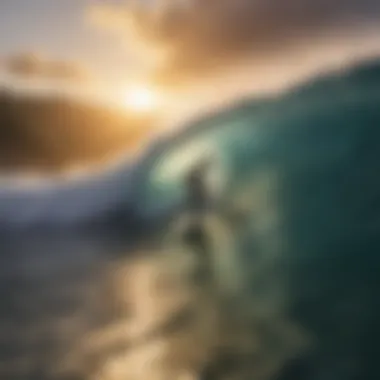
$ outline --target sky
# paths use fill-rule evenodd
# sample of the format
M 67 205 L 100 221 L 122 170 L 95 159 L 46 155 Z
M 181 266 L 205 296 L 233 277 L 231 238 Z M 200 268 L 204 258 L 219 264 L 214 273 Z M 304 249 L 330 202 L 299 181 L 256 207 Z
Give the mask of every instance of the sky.
M 46 86 L 57 87 L 74 86 L 76 90 L 91 89 L 99 84 L 108 84 L 112 86 L 120 82 L 125 77 L 130 61 L 127 50 L 120 48 L 116 39 L 89 25 L 85 19 L 86 8 L 92 5 L 94 1 L 82 0 L 0 0 L 0 58 L 3 65 L 1 72 L 3 79 L 7 79 L 8 83 L 21 85 L 21 87 L 33 87 Z M 18 73 L 9 74 L 9 70 L 4 69 L 4 60 L 28 58 L 32 56 L 40 56 L 41 60 L 52 61 L 65 64 L 73 70 L 83 71 L 85 77 L 81 78 L 79 73 L 72 77 L 60 78 L 59 68 L 56 71 L 56 75 L 52 75 L 53 78 L 47 78 L 43 70 L 31 80 Z
M 236 89 L 249 85 L 257 90 L 286 83 L 294 78 L 325 66 L 380 53 L 380 1 L 374 0 L 147 0 L 0 0 L 0 80 L 11 86 L 25 90 L 57 89 L 114 99 L 135 82 L 145 82 L 157 88 L 179 93 L 195 86 L 208 87 L 204 84 L 222 79 Z

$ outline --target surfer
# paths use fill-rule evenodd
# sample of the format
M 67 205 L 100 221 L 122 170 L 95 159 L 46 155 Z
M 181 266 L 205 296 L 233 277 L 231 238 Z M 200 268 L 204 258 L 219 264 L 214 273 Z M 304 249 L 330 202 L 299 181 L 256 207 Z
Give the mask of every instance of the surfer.
M 185 213 L 188 218 L 189 222 L 184 232 L 183 238 L 186 244 L 190 246 L 201 254 L 206 254 L 209 248 L 209 243 L 206 231 L 205 222 L 207 215 L 211 208 L 211 197 L 207 185 L 206 176 L 210 165 L 210 161 L 203 161 L 189 172 L 185 179 L 185 189 L 186 193 L 185 198 Z

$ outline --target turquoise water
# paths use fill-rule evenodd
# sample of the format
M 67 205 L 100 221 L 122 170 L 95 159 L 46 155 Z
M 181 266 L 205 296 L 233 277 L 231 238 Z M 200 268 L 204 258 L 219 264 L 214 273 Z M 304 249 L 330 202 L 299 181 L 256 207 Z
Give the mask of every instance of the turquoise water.
M 235 231 L 236 255 L 248 274 L 246 293 L 260 304 L 265 298 L 270 303 L 283 303 L 285 313 L 311 336 L 314 345 L 301 355 L 301 362 L 290 369 L 286 379 L 351 379 L 376 377 L 378 349 L 377 319 L 380 315 L 378 296 L 380 288 L 380 216 L 380 128 L 378 66 L 357 70 L 350 76 L 334 78 L 278 98 L 270 104 L 234 112 L 193 125 L 193 131 L 179 139 L 174 139 L 150 167 L 147 174 L 145 205 L 150 209 L 164 205 L 163 209 L 181 198 L 183 175 L 193 163 L 204 155 L 214 155 L 227 190 L 225 195 L 228 201 L 238 202 L 243 198 L 249 214 L 246 224 L 237 226 Z M 185 161 L 184 170 L 177 173 L 173 169 L 181 160 Z M 190 145 L 190 154 L 180 157 Z M 291 375 L 301 370 L 302 375 Z

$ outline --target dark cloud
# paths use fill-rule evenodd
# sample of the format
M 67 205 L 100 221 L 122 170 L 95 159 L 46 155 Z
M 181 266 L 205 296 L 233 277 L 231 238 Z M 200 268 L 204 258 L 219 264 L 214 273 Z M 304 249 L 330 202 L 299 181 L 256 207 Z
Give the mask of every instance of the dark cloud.
M 328 39 L 338 38 L 339 34 L 362 30 L 370 24 L 380 21 L 380 2 L 375 0 L 219 0 L 174 1 L 156 2 L 151 7 L 140 1 L 140 6 L 133 2 L 134 6 L 119 5 L 109 6 L 100 6 L 91 9 L 91 19 L 102 26 L 115 27 L 135 42 L 140 42 L 142 46 L 155 49 L 163 54 L 165 58 L 156 75 L 163 80 L 195 74 L 203 70 L 209 71 L 249 55 L 260 57 L 276 52 L 296 43 L 307 43 L 312 38 L 323 36 Z
M 75 82 L 82 81 L 86 81 L 90 79 L 90 72 L 78 63 L 74 62 L 52 59 L 39 54 L 26 52 L 28 53 L 21 53 L 4 59 L 3 64 L 5 71 L 12 75 L 24 78 L 49 79 L 54 80 L 71 81 Z

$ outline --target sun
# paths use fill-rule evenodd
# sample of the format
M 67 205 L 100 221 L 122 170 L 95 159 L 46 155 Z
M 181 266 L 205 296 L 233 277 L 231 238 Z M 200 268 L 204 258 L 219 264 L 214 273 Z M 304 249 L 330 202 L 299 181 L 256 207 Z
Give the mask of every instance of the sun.
M 143 113 L 152 112 L 156 110 L 158 106 L 158 96 L 156 92 L 150 87 L 141 85 L 137 85 L 132 87 L 125 91 L 123 97 L 122 101 L 124 106 L 129 110 L 134 112 Z

